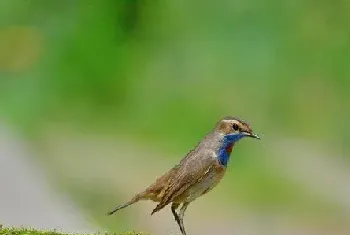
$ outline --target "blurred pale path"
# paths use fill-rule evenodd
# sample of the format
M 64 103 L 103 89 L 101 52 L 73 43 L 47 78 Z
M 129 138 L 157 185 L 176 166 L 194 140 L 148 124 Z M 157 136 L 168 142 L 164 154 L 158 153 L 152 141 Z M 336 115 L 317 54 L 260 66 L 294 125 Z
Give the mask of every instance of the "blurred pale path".
M 320 195 L 331 199 L 341 205 L 343 210 L 350 216 L 350 172 L 347 166 L 345 159 L 339 156 L 340 154 L 336 152 L 328 152 L 320 147 L 304 140 L 288 138 L 276 138 L 273 143 L 269 147 L 275 151 L 275 158 L 273 162 L 276 169 L 280 169 L 281 172 L 301 184 Z M 284 156 L 282 158 L 278 156 Z
M 36 164 L 37 163 L 24 144 L 13 135 L 10 132 L 5 126 L 0 123 L 0 204 L 0 223 L 6 226 L 17 226 L 34 227 L 40 229 L 55 229 L 66 232 L 91 232 L 95 231 L 94 226 L 84 219 L 83 214 L 72 204 L 70 200 L 56 191 L 48 184 L 47 177 L 43 171 L 44 168 Z

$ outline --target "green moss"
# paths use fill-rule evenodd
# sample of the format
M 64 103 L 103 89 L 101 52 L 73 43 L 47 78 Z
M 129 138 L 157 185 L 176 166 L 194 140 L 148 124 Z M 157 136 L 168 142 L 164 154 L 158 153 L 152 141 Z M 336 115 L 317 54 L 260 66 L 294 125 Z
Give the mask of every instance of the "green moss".
M 67 235 L 69 234 L 52 231 L 41 231 L 33 229 L 19 228 L 3 228 L 2 230 L 0 226 L 0 235 Z M 136 232 L 130 231 L 132 232 L 118 233 L 106 233 L 108 232 L 94 233 L 97 235 L 148 235 L 148 234 L 140 232 Z M 84 234 L 80 234 L 81 235 L 86 235 Z M 80 235 L 78 234 L 76 234 L 76 235 Z

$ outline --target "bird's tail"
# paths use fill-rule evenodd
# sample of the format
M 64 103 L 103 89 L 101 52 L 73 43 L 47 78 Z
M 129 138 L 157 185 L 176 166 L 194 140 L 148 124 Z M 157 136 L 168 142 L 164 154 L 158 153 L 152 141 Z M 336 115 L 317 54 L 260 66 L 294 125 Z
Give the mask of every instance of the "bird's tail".
M 120 210 L 139 201 L 141 199 L 142 199 L 141 195 L 137 195 L 135 196 L 129 201 L 119 205 L 114 209 L 111 211 L 107 213 L 107 215 L 111 215 L 118 211 L 119 210 Z

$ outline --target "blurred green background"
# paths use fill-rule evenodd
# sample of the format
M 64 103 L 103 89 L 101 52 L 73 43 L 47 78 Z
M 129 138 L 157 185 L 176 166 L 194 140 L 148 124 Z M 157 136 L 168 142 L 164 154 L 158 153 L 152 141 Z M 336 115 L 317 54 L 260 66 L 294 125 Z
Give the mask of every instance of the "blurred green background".
M 214 230 L 228 235 L 237 228 L 256 228 L 259 233 L 239 230 L 238 234 L 280 234 L 328 234 L 348 234 L 350 230 L 350 144 L 350 91 L 350 1 L 258 1 L 226 0 L 211 2 L 178 0 L 174 1 L 120 0 L 87 1 L 1 0 L 0 5 L 0 111 L 2 122 L 19 132 L 37 154 L 34 160 L 43 163 L 53 185 L 67 194 L 100 228 L 116 231 L 135 229 L 163 234 L 169 230 L 179 233 L 169 211 L 164 212 L 164 218 L 148 216 L 154 204 L 144 202 L 120 213 L 112 218 L 103 216 L 105 212 L 147 186 L 158 176 L 177 163 L 214 125 L 218 119 L 228 115 L 238 116 L 250 123 L 255 132 L 262 136 L 262 141 L 243 140 L 234 151 L 226 177 L 219 187 L 189 208 L 186 223 L 190 231 L 211 234 Z

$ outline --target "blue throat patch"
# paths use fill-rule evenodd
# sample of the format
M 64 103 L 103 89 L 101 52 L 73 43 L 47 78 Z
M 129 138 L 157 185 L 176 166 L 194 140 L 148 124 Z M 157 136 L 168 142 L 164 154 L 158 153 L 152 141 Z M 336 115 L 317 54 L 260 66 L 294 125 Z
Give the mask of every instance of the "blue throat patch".
M 226 135 L 224 138 L 224 140 L 222 145 L 219 149 L 218 154 L 218 160 L 220 164 L 226 167 L 230 158 L 231 152 L 226 150 L 233 144 L 245 136 L 241 134 L 232 134 L 230 135 Z

